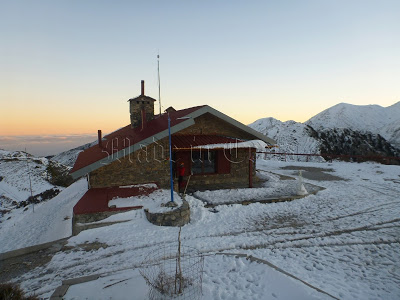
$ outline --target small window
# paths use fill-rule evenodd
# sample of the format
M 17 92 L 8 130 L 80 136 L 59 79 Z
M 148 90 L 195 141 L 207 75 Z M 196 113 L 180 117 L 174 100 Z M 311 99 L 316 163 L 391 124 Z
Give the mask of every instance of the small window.
M 192 155 L 192 165 L 191 169 L 193 174 L 199 174 L 203 173 L 202 170 L 202 162 L 200 152 L 193 152 Z
M 192 163 L 191 170 L 193 174 L 207 174 L 216 173 L 216 156 L 214 151 L 210 151 L 204 150 L 206 151 L 196 151 L 192 152 Z
M 204 173 L 215 173 L 215 152 L 210 152 L 206 151 L 208 152 L 204 152 L 204 158 L 203 163 Z

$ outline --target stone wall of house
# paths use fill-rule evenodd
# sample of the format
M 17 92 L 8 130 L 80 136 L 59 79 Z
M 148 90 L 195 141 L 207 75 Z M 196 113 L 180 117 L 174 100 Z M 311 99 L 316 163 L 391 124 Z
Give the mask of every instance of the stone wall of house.
M 94 171 L 90 173 L 90 187 L 95 188 L 117 186 L 154 182 L 158 183 L 161 187 L 166 187 L 169 183 L 169 172 L 168 149 L 168 139 L 164 138 L 156 143 L 151 144 L 139 150 Z
M 249 140 L 255 139 L 255 137 L 244 131 L 214 116 L 209 113 L 203 115 L 195 118 L 195 124 L 175 134 L 178 135 L 217 135 Z

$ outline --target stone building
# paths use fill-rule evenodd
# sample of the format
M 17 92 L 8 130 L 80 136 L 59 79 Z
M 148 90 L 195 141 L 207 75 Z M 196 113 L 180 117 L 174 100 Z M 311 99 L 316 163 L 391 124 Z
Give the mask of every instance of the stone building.
M 273 140 L 207 105 L 193 107 L 181 110 L 176 110 L 170 107 L 161 115 L 154 115 L 154 104 L 156 100 L 144 95 L 144 82 L 142 81 L 141 95 L 133 99 L 129 99 L 131 124 L 124 127 L 102 138 L 100 130 L 98 144 L 87 149 L 80 153 L 70 173 L 75 178 L 87 176 L 91 188 L 104 188 L 149 183 L 154 183 L 163 188 L 170 186 L 168 117 L 170 121 L 171 141 L 174 172 L 180 162 L 184 162 L 186 175 L 191 175 L 190 185 L 206 188 L 208 184 L 230 187 L 235 185 L 246 186 L 251 186 L 255 175 L 255 149 L 249 141 L 257 140 L 269 144 L 275 144 Z

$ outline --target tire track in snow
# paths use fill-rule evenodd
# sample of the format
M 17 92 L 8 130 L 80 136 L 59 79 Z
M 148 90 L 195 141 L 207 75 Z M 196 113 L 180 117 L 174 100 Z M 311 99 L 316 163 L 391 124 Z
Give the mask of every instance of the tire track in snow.
M 122 251 L 119 249 L 100 256 L 95 256 L 92 258 L 85 256 L 81 258 L 69 265 L 63 265 L 62 270 L 52 270 L 45 267 L 29 274 L 31 275 L 24 278 L 39 278 L 46 275 L 52 274 L 52 278 L 60 280 L 61 278 L 66 279 L 74 277 L 94 274 L 98 269 L 96 266 L 102 261 L 107 260 L 112 256 L 117 256 L 123 254 L 126 256 L 133 256 L 138 254 L 136 250 L 147 248 L 150 250 L 158 247 L 162 244 L 170 244 L 175 242 L 173 241 L 169 242 L 160 242 L 156 244 L 148 245 L 149 244 L 143 245 Z M 327 244 L 316 243 L 312 245 L 288 245 L 288 243 L 292 243 L 297 241 L 312 240 L 317 238 L 335 236 L 358 231 L 373 230 L 375 231 L 385 229 L 386 227 L 377 228 L 365 226 L 362 227 L 331 232 L 315 236 L 302 237 L 295 239 L 285 240 L 277 240 L 272 242 L 249 246 L 249 247 L 237 245 L 225 247 L 220 245 L 212 249 L 207 250 L 204 254 L 220 251 L 225 251 L 239 248 L 245 250 L 261 248 L 274 249 L 298 248 L 307 247 L 332 247 L 336 246 L 335 243 L 325 243 Z M 400 244 L 400 241 L 396 240 L 390 241 L 376 241 L 353 243 L 342 243 L 337 246 L 353 245 L 384 244 L 392 245 L 393 244 Z M 121 269 L 120 262 L 113 262 L 110 266 L 109 272 L 113 272 Z M 198 236 L 193 238 L 185 238 L 189 241 L 194 241 L 198 239 L 211 238 L 209 239 L 218 238 L 218 236 Z M 396 219 L 384 222 L 381 222 L 371 226 L 376 226 L 400 221 L 400 219 Z M 136 262 L 124 267 L 123 269 L 140 267 L 140 262 Z M 38 283 L 33 286 L 31 290 L 38 290 L 42 284 Z M 85 265 L 82 264 L 81 260 L 85 260 Z M 266 234 L 265 230 L 258 232 Z M 277 247 L 275 247 L 279 244 L 284 244 Z
M 359 185 L 359 186 L 370 190 L 376 192 L 374 193 L 382 194 L 389 197 L 399 199 L 400 197 L 400 191 L 387 187 L 386 186 L 381 184 L 380 186 L 377 186 L 375 188 L 371 188 L 370 186 L 363 185 Z M 387 192 L 389 190 L 394 192 L 397 194 L 391 194 Z M 384 188 L 380 188 L 382 187 L 381 186 L 384 186 Z M 384 192 L 382 191 L 381 190 L 383 189 L 384 189 Z
M 348 217 L 356 216 L 368 213 L 370 213 L 382 210 L 388 208 L 383 208 L 381 207 L 388 206 L 398 207 L 399 206 L 395 204 L 400 204 L 400 201 L 396 201 L 388 203 L 387 203 L 374 206 L 368 208 L 351 214 L 340 216 L 339 216 L 332 218 L 324 220 L 326 221 L 332 221 L 337 220 Z M 377 208 L 380 207 L 382 208 Z
M 332 237 L 355 232 L 368 231 L 378 231 L 383 229 L 392 228 L 400 228 L 400 224 L 397 226 L 377 227 L 373 227 L 387 224 L 400 222 L 400 218 L 392 220 L 365 226 L 350 229 L 346 229 L 328 232 L 321 234 L 315 234 L 312 236 L 308 236 L 300 237 L 292 239 L 284 239 L 275 241 L 272 243 L 259 243 L 261 244 L 251 246 L 250 249 L 261 248 L 270 248 L 270 247 L 278 244 L 291 243 L 300 241 L 311 240 L 321 238 Z M 277 247 L 280 248 L 282 247 Z
M 305 236 L 292 239 L 288 239 L 276 240 L 272 242 L 269 242 L 251 246 L 250 249 L 257 248 L 269 248 L 275 245 L 285 243 L 291 243 L 299 241 L 310 240 L 320 238 L 330 237 L 350 233 L 362 231 L 377 231 L 389 228 L 400 228 L 400 226 L 374 227 L 386 224 L 400 222 L 400 218 L 396 219 L 365 226 L 355 228 L 339 230 L 325 233 L 321 234 L 315 234 L 312 236 Z M 118 255 L 124 253 L 130 252 L 130 253 L 146 248 L 150 249 L 159 247 L 161 245 L 166 245 L 175 243 L 175 241 L 167 241 L 165 242 L 159 242 L 155 244 L 144 244 L 137 247 L 134 247 L 122 252 L 120 250 L 95 257 L 92 259 L 85 257 L 83 257 L 74 263 L 67 266 L 63 265 L 63 270 L 64 272 L 69 269 L 74 268 L 81 265 L 80 260 L 84 258 L 86 267 L 91 262 L 97 262 L 103 259 L 107 259 L 111 256 Z M 199 239 L 210 238 L 217 238 L 221 235 L 212 235 L 206 236 L 204 235 L 191 238 L 184 237 L 183 240 L 190 241 L 192 242 Z M 272 237 L 269 233 L 264 230 L 257 230 L 253 232 L 258 232 L 264 235 L 267 234 Z M 229 234 L 232 236 L 241 235 L 236 232 L 233 234 Z M 244 231 L 245 234 L 249 233 L 249 231 Z M 229 236 L 227 233 L 223 236 Z M 219 247 L 216 251 L 220 251 Z M 228 251 L 230 249 L 223 249 Z M 280 235 L 278 231 L 277 235 Z M 286 235 L 291 233 L 285 233 Z M 298 232 L 293 234 L 299 234 Z M 212 252 L 213 250 L 207 251 Z
M 358 242 L 354 242 L 334 243 L 328 243 L 308 245 L 299 245 L 285 246 L 277 248 L 269 248 L 272 249 L 277 249 L 282 250 L 282 249 L 303 248 L 309 248 L 318 247 L 316 248 L 325 247 L 330 247 L 351 246 L 372 245 L 386 245 L 399 244 L 400 246 L 400 240 L 392 240 L 390 241 L 376 241 Z

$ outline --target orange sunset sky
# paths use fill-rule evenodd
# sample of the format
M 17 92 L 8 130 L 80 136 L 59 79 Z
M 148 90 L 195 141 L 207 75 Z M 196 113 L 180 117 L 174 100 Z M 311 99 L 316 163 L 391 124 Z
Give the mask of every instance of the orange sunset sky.
M 140 80 L 146 80 L 146 94 L 158 100 L 157 54 L 160 54 L 161 93 L 162 109 L 172 106 L 177 109 L 206 104 L 246 124 L 261 118 L 271 116 L 284 121 L 291 119 L 302 122 L 325 109 L 340 102 L 388 106 L 400 100 L 400 17 L 400 2 L 396 1 L 254 1 L 247 3 L 240 1 L 199 2 L 195 1 L 155 1 L 150 3 L 130 1 L 9 1 L 3 3 L 0 18 L 2 45 L 0 49 L 0 136 L 89 135 L 91 139 L 100 128 L 105 134 L 129 123 L 128 99 L 140 94 Z

